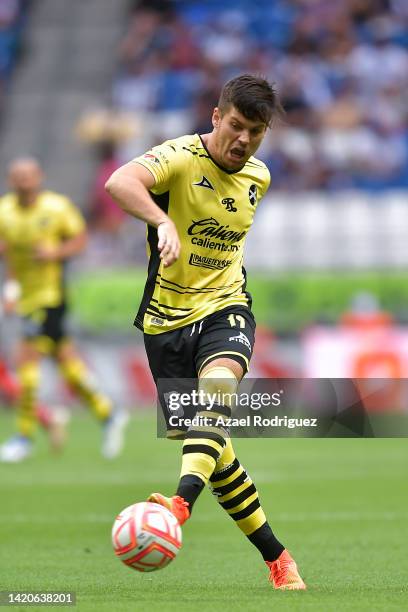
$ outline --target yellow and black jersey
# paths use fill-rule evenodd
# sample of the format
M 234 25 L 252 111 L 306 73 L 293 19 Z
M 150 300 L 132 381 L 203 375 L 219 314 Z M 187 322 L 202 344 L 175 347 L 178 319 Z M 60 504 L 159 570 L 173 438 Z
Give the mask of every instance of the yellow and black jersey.
M 7 261 L 13 276 L 21 285 L 21 296 L 18 306 L 19 313 L 26 315 L 40 308 L 59 306 L 63 301 L 63 262 L 42 262 L 37 260 L 35 256 L 36 247 L 40 245 L 54 247 L 63 241 L 80 234 L 85 228 L 85 222 L 80 212 L 67 197 L 50 191 L 44 191 L 39 194 L 35 202 L 28 206 L 21 206 L 15 193 L 9 193 L 0 198 L 0 240 L 5 244 Z
M 257 205 L 269 186 L 270 178 L 269 172 L 264 163 L 252 157 L 240 171 L 229 172 L 221 167 L 212 159 L 199 135 L 195 134 L 181 137 L 164 143 L 134 160 L 149 170 L 155 178 L 155 184 L 151 191 L 151 195 L 160 208 L 166 212 L 176 225 L 181 243 L 180 258 L 168 268 L 164 268 L 157 247 L 157 230 L 148 225 L 147 236 L 149 261 L 148 276 L 142 301 L 134 323 L 148 334 L 157 334 L 188 325 L 203 318 L 216 311 L 232 305 L 248 305 L 249 297 L 245 290 L 245 271 L 243 267 L 243 254 L 246 235 L 251 226 Z

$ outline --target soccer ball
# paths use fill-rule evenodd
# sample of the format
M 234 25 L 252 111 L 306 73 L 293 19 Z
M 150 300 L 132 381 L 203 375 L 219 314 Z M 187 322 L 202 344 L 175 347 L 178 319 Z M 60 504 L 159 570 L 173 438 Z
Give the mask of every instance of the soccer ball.
M 149 572 L 164 568 L 175 558 L 182 544 L 182 534 L 180 526 L 176 518 L 167 508 L 155 503 L 141 502 L 132 505 L 122 510 L 115 520 L 112 529 L 112 542 L 115 554 L 125 565 L 142 572 Z

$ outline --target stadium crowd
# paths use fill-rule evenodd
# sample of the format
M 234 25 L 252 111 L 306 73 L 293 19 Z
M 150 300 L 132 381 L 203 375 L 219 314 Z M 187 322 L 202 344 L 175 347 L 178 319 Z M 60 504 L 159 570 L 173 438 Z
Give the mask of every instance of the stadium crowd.
M 275 189 L 294 191 L 319 189 L 332 190 L 354 188 L 375 191 L 408 186 L 408 109 L 406 102 L 408 91 L 408 4 L 403 0 L 244 0 L 223 0 L 222 9 L 217 1 L 154 0 L 150 2 L 134 2 L 129 24 L 118 51 L 118 67 L 112 94 L 114 107 L 122 111 L 132 111 L 139 120 L 139 132 L 121 153 L 125 157 L 131 157 L 151 145 L 180 133 L 209 131 L 208 108 L 217 104 L 217 92 L 224 81 L 241 72 L 261 73 L 276 82 L 287 114 L 286 120 L 267 137 L 259 155 L 268 164 L 273 176 Z
M 20 49 L 21 35 L 25 20 L 26 14 L 30 0 L 0 0 L 0 117 L 3 108 L 4 100 L 8 82 L 15 64 Z

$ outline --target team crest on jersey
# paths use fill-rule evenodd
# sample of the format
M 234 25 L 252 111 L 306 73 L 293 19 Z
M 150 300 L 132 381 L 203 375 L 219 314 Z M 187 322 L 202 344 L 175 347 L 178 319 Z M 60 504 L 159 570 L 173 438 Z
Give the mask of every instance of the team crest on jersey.
M 249 189 L 249 192 L 248 192 L 250 204 L 254 206 L 257 202 L 257 186 L 254 184 L 252 184 Z
M 237 210 L 237 208 L 233 206 L 234 202 L 235 202 L 234 198 L 223 198 L 221 202 L 226 208 L 227 211 L 230 212 L 236 212 Z
M 200 186 L 214 190 L 214 188 L 208 179 L 203 175 L 201 181 L 193 184 L 195 186 Z
M 146 153 L 143 155 L 143 159 L 145 159 L 148 161 L 158 164 L 160 163 L 160 160 L 154 155 L 150 153 Z

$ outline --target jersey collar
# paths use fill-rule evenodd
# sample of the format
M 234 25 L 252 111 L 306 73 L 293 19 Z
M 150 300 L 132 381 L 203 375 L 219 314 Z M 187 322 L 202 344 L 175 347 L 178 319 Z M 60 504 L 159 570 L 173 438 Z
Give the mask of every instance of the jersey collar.
M 205 144 L 201 136 L 202 135 L 198 135 L 203 147 L 211 160 L 219 169 L 228 174 L 235 174 L 240 172 L 245 166 L 245 165 L 237 170 L 231 170 L 227 169 L 221 165 L 212 157 Z

